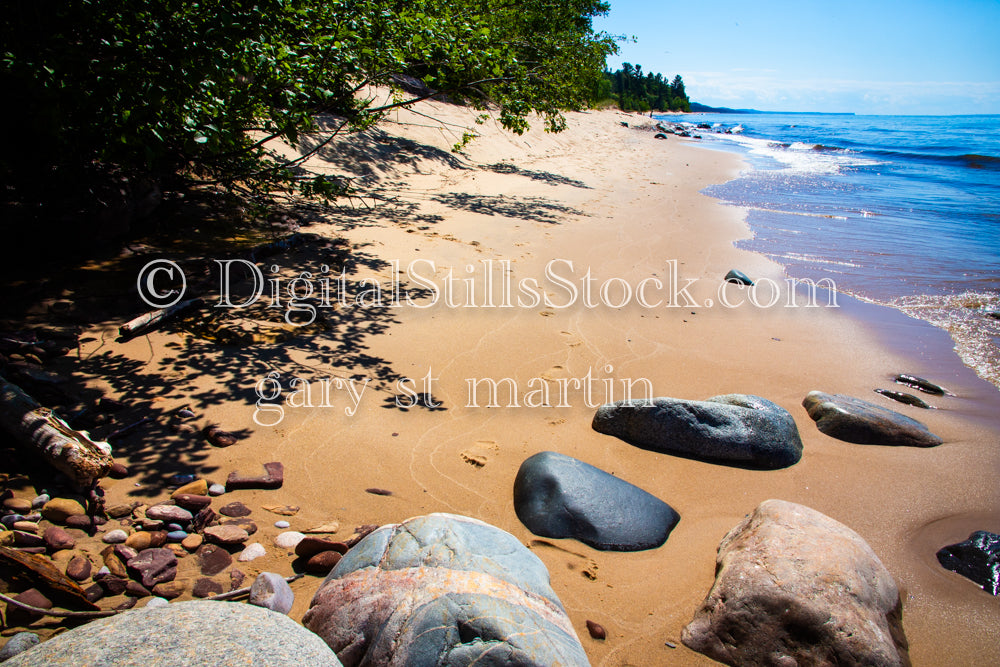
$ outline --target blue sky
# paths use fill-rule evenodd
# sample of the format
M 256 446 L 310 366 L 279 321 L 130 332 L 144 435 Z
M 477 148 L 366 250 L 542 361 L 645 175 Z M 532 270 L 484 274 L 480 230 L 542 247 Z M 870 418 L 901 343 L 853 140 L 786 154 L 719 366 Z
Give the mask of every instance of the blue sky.
M 929 114 L 1000 113 L 1000 0 L 907 1 L 881 0 L 794 0 L 719 0 L 709 3 L 675 3 L 634 0 L 610 0 L 610 15 L 594 19 L 594 29 L 637 38 L 637 43 L 621 42 L 619 55 L 609 58 L 608 65 L 615 70 L 624 62 L 642 65 L 643 70 L 683 76 L 690 99 L 707 105 L 787 111 L 851 112 L 862 114 Z

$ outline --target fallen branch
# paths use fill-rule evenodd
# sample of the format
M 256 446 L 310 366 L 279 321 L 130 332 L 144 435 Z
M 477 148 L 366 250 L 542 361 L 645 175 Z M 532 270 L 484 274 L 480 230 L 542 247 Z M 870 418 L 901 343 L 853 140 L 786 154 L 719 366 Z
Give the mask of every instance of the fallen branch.
M 151 329 L 168 320 L 187 308 L 204 303 L 201 297 L 180 302 L 170 307 L 148 312 L 134 319 L 119 327 L 119 333 L 120 337 L 127 339 L 138 335 Z
M 0 594 L 0 600 L 26 611 L 37 614 L 60 618 L 79 618 L 90 619 L 106 617 L 119 614 L 129 609 L 118 609 L 94 611 L 61 611 L 36 607 L 19 601 L 4 594 Z M 224 601 L 250 594 L 251 587 L 246 587 L 207 598 L 216 601 Z M 305 574 L 297 574 L 285 578 L 286 582 L 291 583 L 303 577 Z
M 111 449 L 107 443 L 92 440 L 87 432 L 74 430 L 51 410 L 42 406 L 19 387 L 0 377 L 0 425 L 14 437 L 18 444 L 33 450 L 59 471 L 64 473 L 78 486 L 88 488 L 97 480 L 107 475 L 113 463 L 110 453 Z
M 137 421 L 123 427 L 117 429 L 105 437 L 109 441 L 123 436 L 130 432 L 137 427 L 153 420 L 152 416 L 145 416 Z
M 125 610 L 76 611 L 61 611 L 50 609 L 45 609 L 26 604 L 4 594 L 0 594 L 0 599 L 8 604 L 32 613 L 60 618 L 99 618 L 114 615 Z

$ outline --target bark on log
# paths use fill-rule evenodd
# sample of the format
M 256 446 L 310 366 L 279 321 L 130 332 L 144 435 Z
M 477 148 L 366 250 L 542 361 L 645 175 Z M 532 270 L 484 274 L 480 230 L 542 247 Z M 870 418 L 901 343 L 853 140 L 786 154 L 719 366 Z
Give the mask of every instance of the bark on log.
M 0 377 L 0 425 L 13 436 L 18 444 L 34 451 L 54 467 L 65 474 L 79 487 L 86 488 L 109 472 L 113 463 L 109 444 L 92 440 L 87 432 L 73 430 L 49 409 L 41 406 L 30 396 L 18 387 Z

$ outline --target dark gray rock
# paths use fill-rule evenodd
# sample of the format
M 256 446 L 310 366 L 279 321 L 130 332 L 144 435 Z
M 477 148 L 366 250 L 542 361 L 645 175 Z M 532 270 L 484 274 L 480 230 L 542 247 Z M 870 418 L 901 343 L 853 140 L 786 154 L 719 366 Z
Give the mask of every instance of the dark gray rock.
M 681 517 L 669 505 L 640 488 L 593 466 L 568 456 L 554 452 L 541 452 L 525 460 L 518 471 L 514 484 L 514 506 L 518 517 L 527 528 L 537 535 L 555 538 L 575 538 L 597 549 L 620 551 L 632 551 L 655 548 L 663 544 Z
M 346 665 L 393 665 L 457 667 L 461 665 L 576 666 L 589 664 L 569 619 L 549 584 L 548 572 L 542 562 L 509 533 L 474 519 L 446 514 L 433 514 L 382 527 L 368 535 L 344 555 L 317 592 L 302 623 L 322 637 Z
M 1000 535 L 985 531 L 975 531 L 966 541 L 944 547 L 937 552 L 936 556 L 941 565 L 947 569 L 962 575 L 980 585 L 985 591 L 995 595 L 1000 594 Z
M 929 431 L 925 425 L 918 421 L 894 411 L 850 396 L 812 391 L 803 399 L 803 405 L 822 433 L 850 443 L 900 446 L 931 447 L 942 444 L 942 439 Z
M 643 449 L 714 463 L 752 469 L 778 469 L 794 465 L 802 456 L 802 443 L 793 418 L 785 409 L 761 397 L 741 394 L 729 394 L 710 398 L 705 401 L 692 401 L 664 397 L 647 400 L 632 400 L 603 405 L 596 412 L 592 426 L 598 432 L 614 436 Z
M 4 667 L 80 667 L 117 667 L 123 665 L 183 665 L 193 667 L 218 667 L 222 665 L 257 665 L 265 667 L 286 667 L 290 665 L 308 665 L 312 667 L 340 667 L 341 663 L 321 639 L 285 616 L 260 607 L 233 602 L 198 600 L 135 609 L 110 617 L 96 620 L 58 635 L 4 663 Z
M 726 275 L 724 281 L 747 286 L 754 286 L 754 281 L 741 271 L 732 268 Z

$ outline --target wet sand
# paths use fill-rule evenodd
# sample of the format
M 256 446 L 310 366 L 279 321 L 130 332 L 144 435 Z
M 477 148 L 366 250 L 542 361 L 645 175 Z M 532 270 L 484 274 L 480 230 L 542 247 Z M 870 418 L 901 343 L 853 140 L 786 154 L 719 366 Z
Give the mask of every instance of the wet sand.
M 765 498 L 803 503 L 848 525 L 868 541 L 895 577 L 904 595 L 903 621 L 914 665 L 1000 663 L 998 601 L 971 582 L 938 567 L 933 552 L 977 529 L 1000 531 L 1000 425 L 1000 393 L 968 373 L 931 327 L 885 322 L 864 307 L 784 307 L 788 296 L 781 267 L 760 256 L 734 248 L 733 242 L 749 233 L 740 211 L 699 194 L 704 187 L 733 178 L 742 167 L 737 157 L 639 128 L 650 120 L 611 111 L 570 114 L 566 133 L 510 135 L 491 123 L 476 126 L 469 110 L 429 101 L 413 112 L 402 111 L 361 141 L 344 142 L 312 159 L 313 168 L 356 176 L 358 187 L 379 189 L 391 201 L 366 198 L 301 230 L 347 241 L 354 259 L 347 280 L 369 278 L 387 285 L 413 261 L 422 281 L 442 287 L 451 268 L 459 306 L 466 302 L 461 279 L 476 277 L 476 307 L 429 306 L 339 307 L 327 317 L 328 329 L 266 345 L 226 349 L 187 335 L 159 331 L 124 344 L 113 343 L 117 322 L 93 329 L 80 351 L 84 376 L 116 398 L 150 402 L 164 413 L 189 404 L 203 424 L 214 422 L 245 437 L 231 448 L 211 449 L 195 436 L 163 432 L 157 440 L 130 438 L 115 453 L 134 470 L 131 479 L 105 482 L 109 503 L 166 498 L 161 479 L 181 470 L 197 470 L 218 482 L 231 470 L 252 471 L 268 460 L 285 464 L 285 484 L 279 491 L 239 491 L 223 497 L 251 505 L 269 556 L 240 567 L 249 575 L 265 569 L 291 575 L 291 560 L 270 542 L 279 531 L 261 505 L 300 505 L 292 530 L 337 520 L 342 539 L 357 525 L 390 523 L 428 512 L 453 512 L 481 519 L 516 534 L 543 562 L 594 665 L 714 664 L 680 644 L 680 633 L 713 583 L 716 546 L 723 535 Z M 559 378 L 584 378 L 591 372 L 594 402 L 621 398 L 621 379 L 647 379 L 657 395 L 699 400 L 725 393 L 754 393 L 782 405 L 795 417 L 805 448 L 801 462 L 783 471 L 749 471 L 647 452 L 590 429 L 593 412 L 582 391 L 569 391 L 563 407 L 526 407 L 525 394 L 546 379 L 555 402 Z M 683 518 L 660 549 L 632 553 L 600 552 L 573 540 L 540 540 L 519 524 L 510 493 L 520 462 L 543 449 L 563 452 L 608 471 L 668 501 Z M 800 404 L 805 394 L 816 390 L 854 395 L 919 419 L 946 441 L 934 450 L 850 445 L 820 434 Z M 507 261 L 515 279 L 538 279 L 554 305 L 520 305 L 486 308 L 484 268 L 491 259 L 496 273 Z M 927 399 L 942 409 L 930 411 L 894 404 L 872 392 L 901 371 L 922 375 L 946 385 L 959 396 Z M 733 267 L 784 286 L 773 308 L 720 304 L 722 277 Z M 635 288 L 646 278 L 667 281 L 673 268 L 695 303 L 645 308 L 635 301 L 620 307 L 623 283 Z M 355 377 L 360 400 L 333 384 L 328 407 L 292 407 L 285 403 L 293 376 L 313 380 Z M 281 374 L 283 417 L 274 427 L 254 423 L 255 384 L 273 370 Z M 506 392 L 495 407 L 470 407 L 469 380 L 512 378 L 520 389 L 520 407 L 509 407 Z M 589 269 L 598 286 L 615 277 L 592 309 L 546 276 L 546 266 L 579 283 Z M 327 258 L 306 250 L 275 257 L 284 276 L 319 270 Z M 411 406 L 396 381 L 407 376 L 418 393 L 429 374 L 435 408 Z M 296 581 L 293 618 L 300 619 L 321 579 Z M 481 134 L 460 156 L 449 151 L 467 127 Z M 593 641 L 584 626 L 589 618 L 608 629 L 607 641 Z M 649 281 L 648 302 L 672 297 Z M 748 298 L 747 289 L 731 286 L 724 292 L 732 301 Z M 389 497 L 365 492 L 373 486 L 393 491 Z M 503 304 L 500 284 L 494 283 L 494 305 Z M 403 282 L 420 306 L 415 281 Z M 614 378 L 614 396 L 607 396 L 605 378 Z

